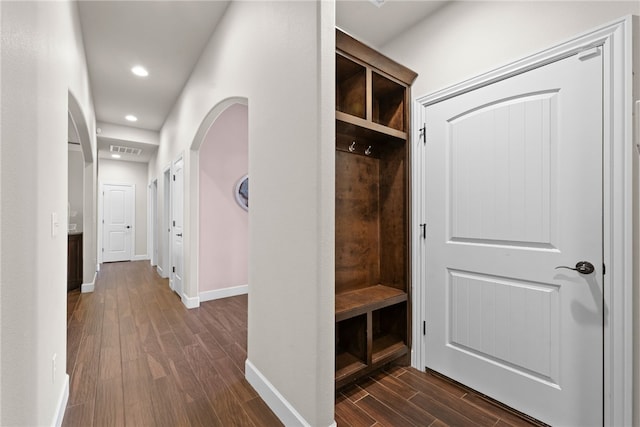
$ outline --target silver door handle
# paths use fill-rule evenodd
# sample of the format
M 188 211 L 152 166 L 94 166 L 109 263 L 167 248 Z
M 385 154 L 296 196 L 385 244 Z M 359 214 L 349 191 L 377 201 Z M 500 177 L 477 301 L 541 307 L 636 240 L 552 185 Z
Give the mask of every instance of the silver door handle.
M 559 266 L 554 269 L 558 269 L 562 268 L 571 270 L 576 271 L 580 273 L 585 275 L 593 273 L 595 271 L 595 267 L 590 262 L 584 261 L 580 261 L 576 264 L 575 268 L 564 266 Z

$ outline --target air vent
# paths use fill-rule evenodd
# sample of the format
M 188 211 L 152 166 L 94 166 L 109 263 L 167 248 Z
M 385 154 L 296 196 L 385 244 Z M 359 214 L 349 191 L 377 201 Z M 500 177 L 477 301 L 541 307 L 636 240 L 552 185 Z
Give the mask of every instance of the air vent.
M 110 145 L 110 151 L 113 153 L 126 154 L 131 155 L 138 156 L 141 154 L 142 150 L 138 148 L 125 147 L 123 146 Z

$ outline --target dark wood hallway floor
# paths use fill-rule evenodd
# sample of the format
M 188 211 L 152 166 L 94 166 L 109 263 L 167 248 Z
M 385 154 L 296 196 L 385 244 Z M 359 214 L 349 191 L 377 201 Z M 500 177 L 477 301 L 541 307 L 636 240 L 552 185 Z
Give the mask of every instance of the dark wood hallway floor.
M 202 303 L 199 309 L 187 310 L 169 287 L 166 279 L 161 279 L 147 261 L 103 264 L 94 293 L 80 295 L 77 291 L 68 294 L 68 340 L 67 369 L 70 374 L 70 396 L 62 426 L 276 426 L 282 425 L 244 378 L 247 341 L 247 295 Z M 444 426 L 448 425 L 521 426 L 532 424 L 473 393 L 439 378 L 410 368 L 392 368 L 344 390 L 336 396 L 335 417 L 339 427 L 354 426 Z

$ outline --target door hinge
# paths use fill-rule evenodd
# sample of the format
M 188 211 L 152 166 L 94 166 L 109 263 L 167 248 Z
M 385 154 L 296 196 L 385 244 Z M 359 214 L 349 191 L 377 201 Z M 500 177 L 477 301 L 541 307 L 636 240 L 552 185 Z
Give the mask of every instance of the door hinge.
M 607 274 L 606 273 L 606 266 L 603 262 L 603 275 Z
M 102 252 L 104 252 L 104 248 L 102 248 Z
M 175 221 L 173 221 L 173 225 L 175 228 L 176 223 L 175 225 Z
M 426 336 L 426 321 L 423 321 L 423 336 Z
M 176 181 L 176 176 L 174 173 L 173 177 L 173 181 Z
M 419 139 L 422 139 L 423 143 L 427 144 L 426 143 L 426 123 L 424 123 L 422 128 L 419 129 Z
M 175 273 L 175 267 L 176 266 L 172 267 L 172 272 Z
M 422 238 L 425 239 L 426 239 L 426 223 L 422 223 L 424 224 L 420 224 L 420 226 L 422 230 Z

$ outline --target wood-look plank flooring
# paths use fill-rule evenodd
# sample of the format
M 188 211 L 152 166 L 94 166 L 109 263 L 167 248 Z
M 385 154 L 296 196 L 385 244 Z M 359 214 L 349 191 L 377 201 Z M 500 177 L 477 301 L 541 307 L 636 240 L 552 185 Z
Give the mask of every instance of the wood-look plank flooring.
M 247 295 L 202 303 L 200 308 L 187 310 L 147 261 L 104 264 L 98 276 L 94 293 L 84 294 L 74 291 L 68 294 L 68 336 L 67 369 L 70 374 L 70 394 L 62 426 L 280 426 L 280 422 L 244 378 L 247 341 Z M 439 377 L 410 368 L 395 367 L 375 374 L 356 384 L 336 393 L 335 418 L 339 427 L 358 426 L 521 426 L 536 425 L 488 401 L 476 394 Z
M 147 261 L 103 264 L 97 280 L 94 293 L 80 294 L 76 291 L 68 294 L 68 338 L 67 369 L 70 374 L 70 395 L 62 426 L 273 426 L 282 425 L 244 378 L 244 366 L 247 344 L 247 296 L 242 296 L 204 303 L 200 308 L 187 310 L 176 295 L 170 290 L 166 279 L 161 279 Z

